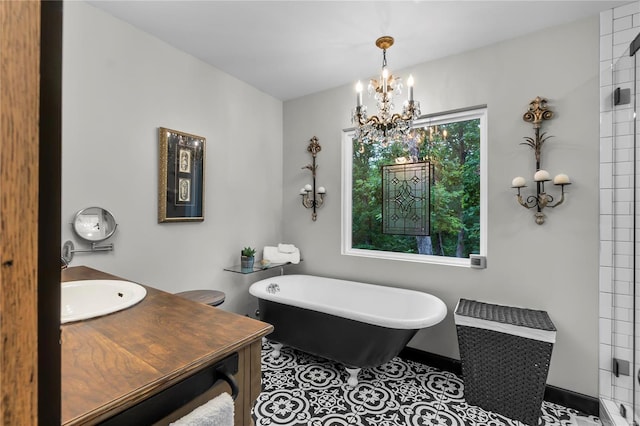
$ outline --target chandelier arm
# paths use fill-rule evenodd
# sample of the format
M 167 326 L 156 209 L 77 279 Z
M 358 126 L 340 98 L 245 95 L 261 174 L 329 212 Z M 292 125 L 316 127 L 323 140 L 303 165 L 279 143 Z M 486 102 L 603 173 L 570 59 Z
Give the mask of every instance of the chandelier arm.
M 364 124 L 367 125 L 372 125 L 377 127 L 384 124 L 382 120 L 377 116 L 374 115 L 374 116 L 369 117 L 365 122 Z
M 391 123 L 396 124 L 401 121 L 405 121 L 409 122 L 412 120 L 412 116 L 407 115 L 403 114 L 402 114 L 397 113 L 393 114 L 390 120 Z
M 360 127 L 366 125 L 367 121 L 369 121 L 365 118 L 366 114 L 363 110 L 361 106 L 358 106 L 354 112 L 353 117 L 354 121 L 358 120 L 357 121 L 357 122 Z

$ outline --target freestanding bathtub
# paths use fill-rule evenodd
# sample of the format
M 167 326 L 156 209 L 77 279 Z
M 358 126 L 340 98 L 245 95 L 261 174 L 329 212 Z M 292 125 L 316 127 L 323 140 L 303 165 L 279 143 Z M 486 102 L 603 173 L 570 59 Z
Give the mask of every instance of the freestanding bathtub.
M 308 275 L 284 275 L 262 280 L 251 285 L 249 293 L 258 298 L 259 318 L 275 326 L 269 339 L 324 358 L 344 364 L 350 374 L 349 385 L 356 386 L 359 368 L 376 366 L 386 363 L 400 352 L 419 329 L 432 326 L 443 320 L 447 312 L 446 305 L 439 298 L 424 292 Z M 279 347 L 275 346 L 274 356 L 279 356 Z

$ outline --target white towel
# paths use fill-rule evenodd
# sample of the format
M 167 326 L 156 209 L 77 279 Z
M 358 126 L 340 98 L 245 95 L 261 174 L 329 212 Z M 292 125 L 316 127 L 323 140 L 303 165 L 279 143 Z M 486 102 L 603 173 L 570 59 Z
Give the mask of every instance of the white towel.
M 296 246 L 292 244 L 285 244 L 281 243 L 279 244 L 278 245 L 278 250 L 280 253 L 284 253 L 288 254 L 295 253 L 297 250 Z
M 234 401 L 228 393 L 223 393 L 214 398 L 191 412 L 170 425 L 183 426 L 234 426 Z
M 265 246 L 263 250 L 263 259 L 267 259 L 273 263 L 285 263 L 289 262 L 297 265 L 300 261 L 300 252 L 298 248 L 292 253 L 283 253 L 279 251 L 277 247 L 271 246 Z

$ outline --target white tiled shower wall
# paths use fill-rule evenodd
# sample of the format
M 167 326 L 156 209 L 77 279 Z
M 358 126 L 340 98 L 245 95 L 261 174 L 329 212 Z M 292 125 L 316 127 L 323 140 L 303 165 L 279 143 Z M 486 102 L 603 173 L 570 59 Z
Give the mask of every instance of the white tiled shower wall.
M 624 403 L 630 406 L 633 400 L 632 379 L 637 376 L 638 368 L 632 366 L 631 375 L 616 377 L 611 373 L 613 357 L 631 362 L 633 358 L 633 235 L 634 231 L 633 210 L 633 113 L 632 104 L 612 107 L 612 94 L 616 87 L 634 89 L 633 59 L 629 57 L 629 44 L 640 31 L 640 0 L 620 7 L 601 13 L 600 18 L 600 279 L 600 301 L 599 312 L 600 320 L 599 393 L 601 398 L 613 400 L 618 404 Z M 640 361 L 640 352 L 635 355 Z M 635 400 L 640 401 L 638 393 Z

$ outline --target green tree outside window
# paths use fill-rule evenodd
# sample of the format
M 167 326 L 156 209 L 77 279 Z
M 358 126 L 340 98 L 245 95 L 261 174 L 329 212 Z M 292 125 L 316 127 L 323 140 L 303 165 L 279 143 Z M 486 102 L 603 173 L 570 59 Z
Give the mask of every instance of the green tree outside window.
M 352 180 L 352 248 L 361 249 L 464 258 L 473 253 L 480 253 L 480 118 L 467 120 L 447 122 L 436 125 L 420 125 L 413 129 L 411 137 L 404 143 L 390 144 L 386 146 L 361 144 L 353 139 Z M 434 166 L 431 187 L 431 233 L 427 236 L 388 235 L 382 233 L 382 166 L 399 162 L 413 162 L 428 161 Z

